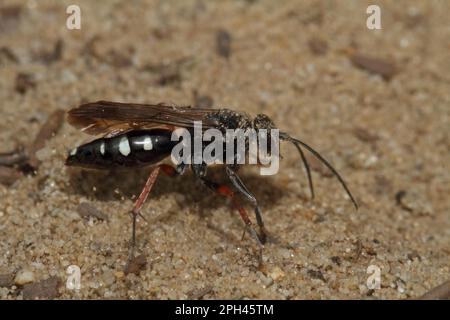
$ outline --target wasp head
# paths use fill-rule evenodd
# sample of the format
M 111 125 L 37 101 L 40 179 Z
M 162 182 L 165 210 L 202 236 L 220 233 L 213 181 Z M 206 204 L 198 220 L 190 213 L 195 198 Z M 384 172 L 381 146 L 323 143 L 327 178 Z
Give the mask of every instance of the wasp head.
M 267 154 L 269 157 L 272 153 L 272 145 L 271 136 L 272 132 L 270 132 L 274 129 L 277 129 L 274 123 L 267 115 L 263 114 L 259 114 L 254 118 L 253 123 L 253 128 L 257 133 L 260 139 L 259 144 L 263 143 L 266 147 Z M 274 142 L 278 144 L 278 141 Z

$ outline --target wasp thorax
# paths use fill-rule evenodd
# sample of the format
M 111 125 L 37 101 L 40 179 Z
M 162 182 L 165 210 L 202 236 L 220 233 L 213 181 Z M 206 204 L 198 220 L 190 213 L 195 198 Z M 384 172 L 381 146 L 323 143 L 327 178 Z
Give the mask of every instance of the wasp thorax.
M 254 129 L 258 130 L 259 129 L 266 129 L 268 130 L 272 129 L 276 129 L 276 127 L 274 123 L 267 115 L 263 114 L 258 114 L 253 121 L 253 125 Z

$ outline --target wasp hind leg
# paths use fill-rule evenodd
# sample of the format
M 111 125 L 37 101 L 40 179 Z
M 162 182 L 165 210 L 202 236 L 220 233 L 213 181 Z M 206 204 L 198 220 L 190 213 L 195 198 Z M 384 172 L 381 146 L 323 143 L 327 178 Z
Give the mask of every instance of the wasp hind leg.
M 144 203 L 147 199 L 161 171 L 168 176 L 173 177 L 177 175 L 179 171 L 173 167 L 165 164 L 161 164 L 156 167 L 150 174 L 146 182 L 142 191 L 137 199 L 131 212 L 132 222 L 132 233 L 130 243 L 130 261 L 134 256 L 134 252 L 136 244 L 136 224 L 137 216 L 142 217 L 145 221 L 145 219 L 140 212 Z

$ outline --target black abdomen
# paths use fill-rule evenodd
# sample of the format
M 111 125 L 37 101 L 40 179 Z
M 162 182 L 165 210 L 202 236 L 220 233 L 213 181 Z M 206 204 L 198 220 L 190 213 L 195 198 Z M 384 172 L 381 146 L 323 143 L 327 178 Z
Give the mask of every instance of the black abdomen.
M 160 129 L 153 129 L 149 130 L 138 130 L 119 135 L 109 138 L 103 138 L 97 139 L 72 150 L 69 155 L 66 161 L 66 165 L 104 169 L 115 167 L 135 167 L 154 164 L 160 161 L 170 155 L 172 148 L 179 142 L 175 141 L 171 141 L 171 131 Z

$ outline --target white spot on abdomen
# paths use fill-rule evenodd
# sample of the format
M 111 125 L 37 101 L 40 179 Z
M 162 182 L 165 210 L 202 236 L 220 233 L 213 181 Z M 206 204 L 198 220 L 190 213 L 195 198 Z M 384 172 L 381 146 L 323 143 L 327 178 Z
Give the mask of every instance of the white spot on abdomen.
M 100 151 L 101 155 L 104 155 L 105 153 L 105 143 L 103 140 L 100 145 Z
M 124 156 L 128 156 L 131 152 L 131 151 L 128 139 L 125 135 L 124 137 L 122 137 L 119 143 L 119 152 Z
M 147 135 L 144 139 L 143 145 L 143 149 L 147 151 L 152 150 L 153 148 L 153 146 L 151 138 L 148 136 Z

